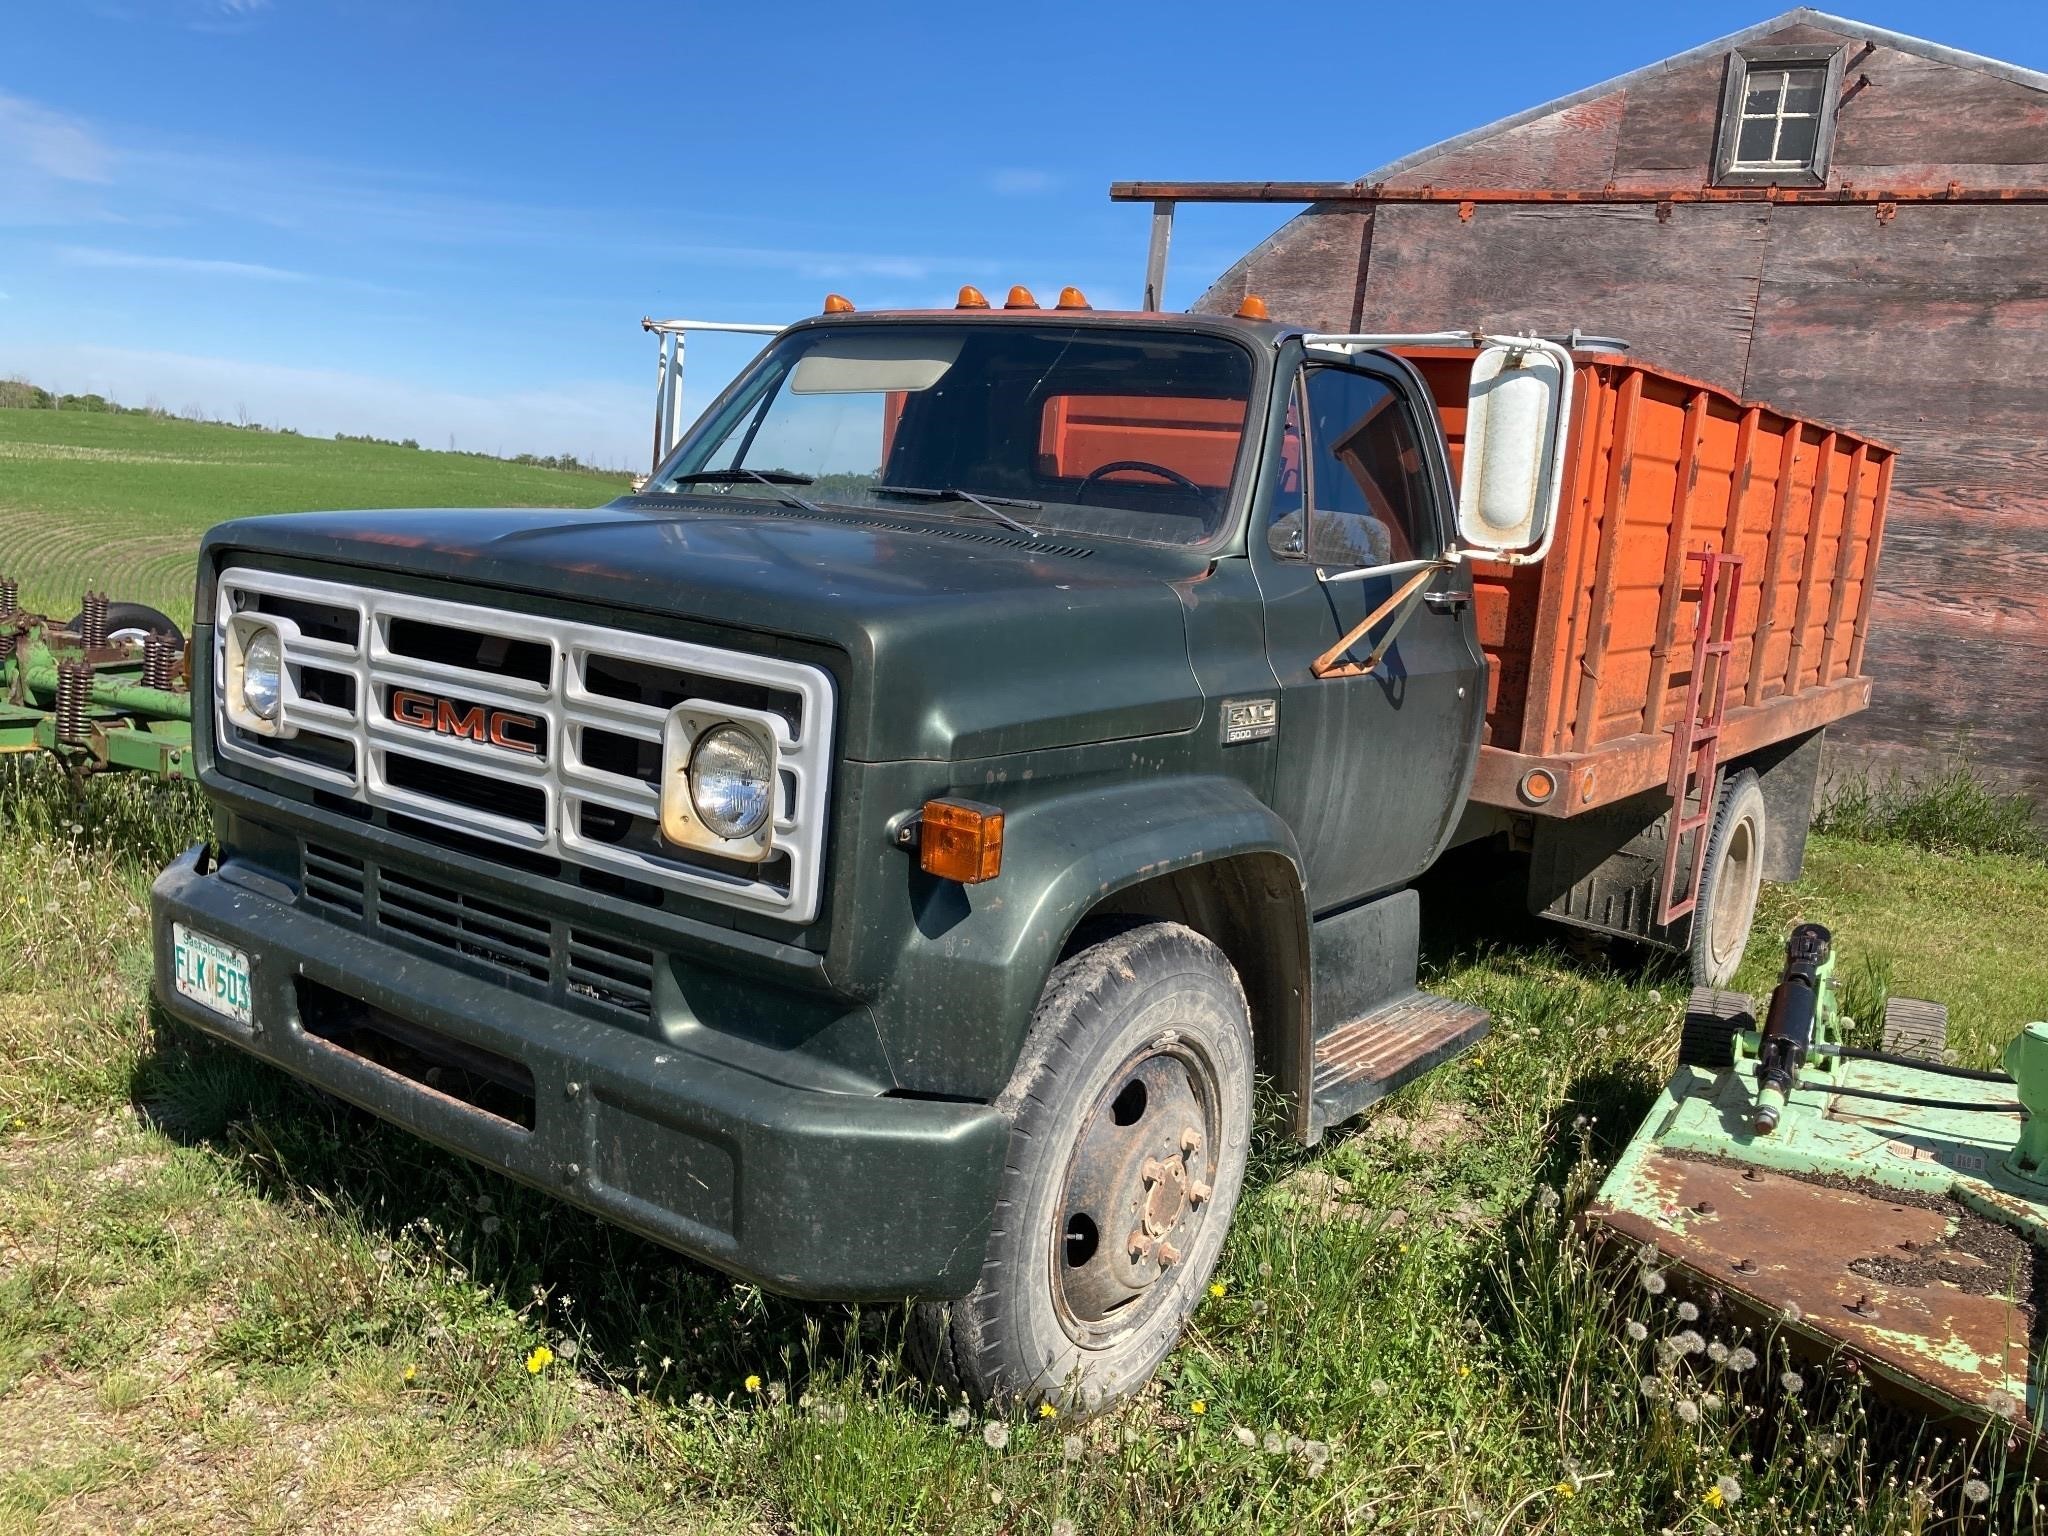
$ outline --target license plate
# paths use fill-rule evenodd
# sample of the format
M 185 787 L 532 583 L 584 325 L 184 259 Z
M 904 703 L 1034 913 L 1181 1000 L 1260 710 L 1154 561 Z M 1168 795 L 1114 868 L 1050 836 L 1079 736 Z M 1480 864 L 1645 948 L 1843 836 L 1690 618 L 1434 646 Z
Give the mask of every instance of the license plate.
M 181 924 L 174 924 L 174 980 L 177 992 L 247 1026 L 252 1020 L 249 962 L 245 954 Z

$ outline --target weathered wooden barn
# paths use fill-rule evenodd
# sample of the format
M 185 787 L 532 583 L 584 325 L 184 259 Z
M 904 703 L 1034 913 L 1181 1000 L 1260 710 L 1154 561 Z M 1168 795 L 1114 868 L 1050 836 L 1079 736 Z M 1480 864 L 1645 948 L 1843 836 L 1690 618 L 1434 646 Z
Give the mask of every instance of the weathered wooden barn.
M 1640 356 L 1764 402 L 1887 441 L 1899 449 L 1867 665 L 1877 684 L 1871 711 L 1830 731 L 1838 760 L 1919 771 L 1967 736 L 1973 760 L 2048 799 L 2048 76 L 1803 8 L 1409 155 L 1350 183 L 1124 183 L 1112 192 L 1125 200 L 1310 202 L 1310 206 L 1218 279 L 1196 308 L 1227 311 L 1255 291 L 1277 316 L 1335 332 L 1443 325 L 1618 335 Z

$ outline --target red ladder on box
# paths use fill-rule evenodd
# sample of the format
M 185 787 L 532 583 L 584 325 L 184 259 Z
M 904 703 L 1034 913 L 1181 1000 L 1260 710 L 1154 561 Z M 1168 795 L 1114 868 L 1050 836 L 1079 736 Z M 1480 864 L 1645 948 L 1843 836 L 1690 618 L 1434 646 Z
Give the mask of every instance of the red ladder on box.
M 1721 731 L 1725 714 L 1744 557 L 1709 549 L 1689 552 L 1687 559 L 1701 563 L 1699 613 L 1684 711 L 1674 726 L 1668 788 L 1672 803 L 1658 915 L 1659 925 L 1667 926 L 1692 913 L 1698 904 L 1719 793 Z M 1692 833 L 1690 876 L 1681 899 L 1677 887 L 1681 844 Z

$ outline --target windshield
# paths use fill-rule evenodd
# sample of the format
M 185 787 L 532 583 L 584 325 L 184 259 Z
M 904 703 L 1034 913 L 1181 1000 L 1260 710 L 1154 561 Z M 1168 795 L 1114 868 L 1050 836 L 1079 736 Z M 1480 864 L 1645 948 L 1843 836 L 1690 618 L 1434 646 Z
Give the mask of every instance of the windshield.
M 777 341 L 723 402 L 688 435 L 647 488 L 656 493 L 710 488 L 734 497 L 835 503 L 998 520 L 1033 531 L 1056 529 L 1172 544 L 1205 544 L 1223 528 L 1242 445 L 1254 364 L 1247 349 L 1225 338 L 1145 329 L 987 321 L 808 328 Z

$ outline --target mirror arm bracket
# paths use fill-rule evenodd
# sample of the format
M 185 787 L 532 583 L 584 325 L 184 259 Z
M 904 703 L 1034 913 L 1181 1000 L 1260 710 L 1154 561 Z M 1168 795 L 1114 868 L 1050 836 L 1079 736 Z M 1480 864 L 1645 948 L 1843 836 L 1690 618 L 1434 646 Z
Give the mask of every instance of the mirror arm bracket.
M 1432 578 L 1456 566 L 1456 555 L 1448 555 L 1422 563 L 1389 597 L 1310 664 L 1311 674 L 1320 679 L 1368 675 L 1376 671 L 1418 604 L 1420 595 Z M 1386 634 L 1361 663 L 1342 660 L 1350 648 L 1390 615 L 1395 617 Z

